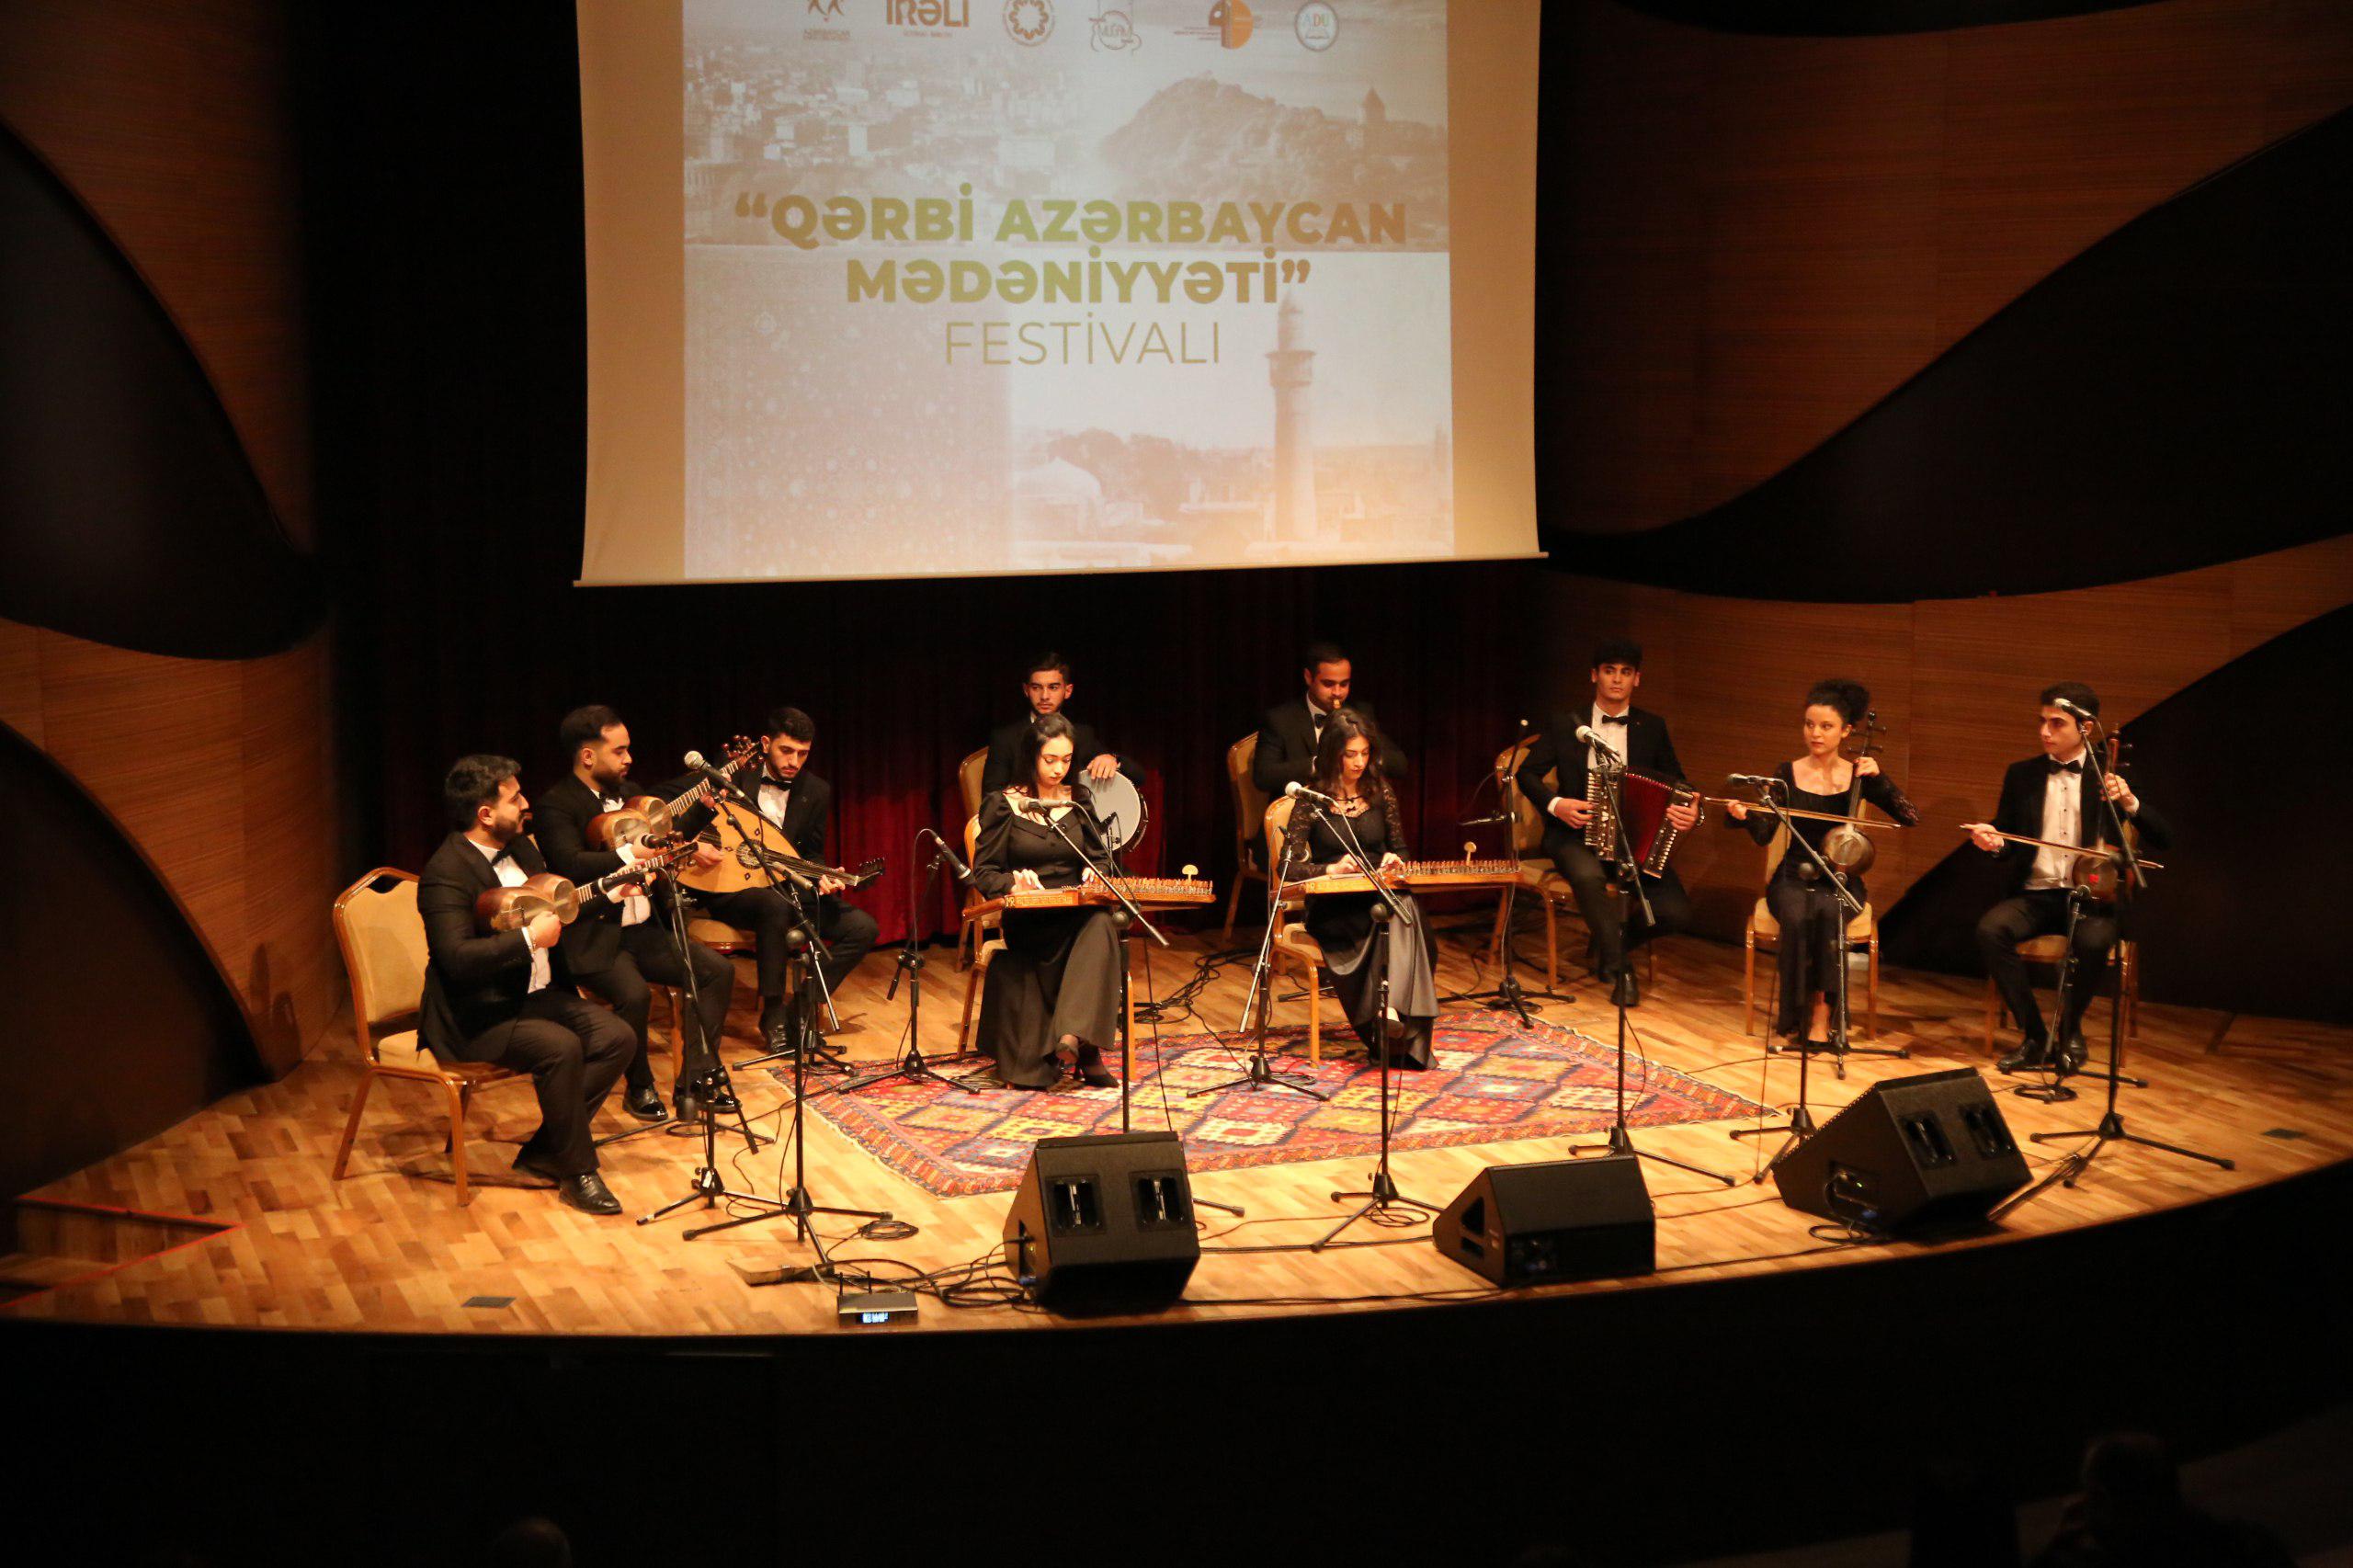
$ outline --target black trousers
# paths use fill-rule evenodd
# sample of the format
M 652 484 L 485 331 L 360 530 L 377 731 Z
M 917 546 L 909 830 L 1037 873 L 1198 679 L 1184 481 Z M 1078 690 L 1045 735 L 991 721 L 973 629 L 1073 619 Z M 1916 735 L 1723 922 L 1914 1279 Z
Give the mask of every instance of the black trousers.
M 622 1074 L 631 1090 L 654 1087 L 650 1060 L 649 1024 L 652 983 L 683 988 L 686 973 L 665 918 L 657 909 L 653 918 L 621 929 L 620 947 L 610 967 L 591 971 L 574 969 L 575 982 L 607 1001 L 631 1029 L 637 1042 Z M 684 1081 L 707 1069 L 722 1032 L 735 975 L 731 961 L 706 945 L 689 938 L 687 945 L 699 1000 L 699 1011 L 686 1022 L 680 1072 Z
M 2043 1017 L 2035 997 L 2025 960 L 2016 952 L 2017 944 L 2034 937 L 2062 933 L 2066 926 L 2068 892 L 2063 889 L 2029 891 L 1994 905 L 1979 921 L 1975 935 L 1989 974 L 2026 1042 L 2049 1041 Z M 2119 936 L 2114 915 L 2099 904 L 2087 904 L 2076 926 L 2072 949 L 2076 962 L 2058 1037 L 2063 1041 L 2076 1030 L 2099 987 L 2107 959 Z
M 516 1017 L 476 1036 L 466 1056 L 532 1075 L 542 1123 L 521 1150 L 561 1176 L 575 1176 L 597 1170 L 597 1161 L 590 1129 L 590 1119 L 609 1092 L 637 1044 L 637 1037 L 617 1014 L 552 984 L 529 995 Z
M 781 996 L 785 989 L 787 935 L 795 922 L 790 900 L 772 888 L 759 887 L 731 893 L 703 897 L 702 905 L 714 917 L 757 934 L 758 991 L 765 1002 Z M 827 991 L 835 991 L 875 944 L 880 930 L 875 918 L 864 911 L 831 896 L 820 900 L 815 926 L 830 954 L 819 964 Z
M 1610 866 L 1584 844 L 1581 833 L 1552 818 L 1545 827 L 1543 848 L 1570 885 L 1582 915 L 1596 943 L 1600 974 L 1613 977 L 1623 965 L 1628 949 L 1660 936 L 1689 929 L 1692 907 L 1682 885 L 1671 868 L 1659 877 L 1643 879 L 1654 918 L 1646 925 L 1630 889 L 1625 895 L 1626 916 L 1622 927 L 1617 903 L 1608 892 Z

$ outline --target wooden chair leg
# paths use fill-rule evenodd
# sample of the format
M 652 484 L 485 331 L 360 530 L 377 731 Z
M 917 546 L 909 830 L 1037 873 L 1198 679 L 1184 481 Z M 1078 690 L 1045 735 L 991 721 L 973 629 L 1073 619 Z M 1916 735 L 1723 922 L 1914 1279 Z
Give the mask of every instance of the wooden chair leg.
M 1122 1021 L 1123 1058 L 1123 1082 L 1131 1084 L 1134 1076 L 1134 1043 L 1133 1040 L 1135 1020 L 1131 973 L 1128 983 L 1123 986 L 1124 1017 Z M 1123 970 L 1131 970 L 1131 949 L 1127 943 L 1121 942 Z
M 1559 954 L 1558 937 L 1558 909 L 1556 902 L 1548 894 L 1544 899 L 1546 938 L 1546 990 L 1557 992 Z
M 464 1123 L 470 1097 L 470 1085 L 450 1083 L 445 1079 L 444 1085 L 450 1121 L 450 1157 L 456 1204 L 464 1208 L 470 1201 Z
M 987 965 L 986 956 L 976 951 L 973 962 L 967 973 L 967 982 L 960 1033 L 960 1053 L 971 1051 L 974 1006 L 983 984 Z
M 1753 923 L 1745 934 L 1744 993 L 1744 1037 L 1754 1035 L 1755 974 L 1756 947 Z
M 955 965 L 956 972 L 964 972 L 971 961 L 974 930 L 973 922 L 967 918 L 960 922 Z
M 1880 1038 L 1879 1008 L 1881 953 L 1879 937 L 1875 931 L 1869 943 L 1867 992 L 1868 1003 L 1869 1038 L 1876 1041 Z
M 1238 866 L 1230 894 L 1222 934 L 1222 944 L 1230 945 L 1237 917 L 1243 885 L 1246 875 Z
M 1999 1004 L 1998 996 L 1993 978 L 1989 975 L 1984 982 L 1984 1008 L 1983 1028 L 1983 1041 L 1984 1050 L 1990 1053 L 1995 1047 Z
M 1311 1067 L 1320 1066 L 1321 1048 L 1321 983 L 1320 967 L 1311 960 L 1304 962 L 1306 993 L 1305 1003 L 1309 1018 L 1309 1056 Z
M 345 1178 L 349 1155 L 365 1106 L 378 1076 L 371 1065 L 365 1070 L 339 1142 L 332 1171 L 332 1178 L 338 1181 Z

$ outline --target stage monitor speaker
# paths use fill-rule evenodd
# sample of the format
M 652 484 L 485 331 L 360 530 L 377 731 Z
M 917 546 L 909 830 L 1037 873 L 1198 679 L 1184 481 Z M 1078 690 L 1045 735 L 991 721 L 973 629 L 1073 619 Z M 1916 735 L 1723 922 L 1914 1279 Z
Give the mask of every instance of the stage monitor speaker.
M 1199 1249 L 1182 1144 L 1175 1134 L 1165 1131 L 1043 1139 L 1037 1143 L 1009 1210 L 1003 1231 L 1006 1267 L 1031 1284 L 1035 1299 L 1066 1314 L 1146 1312 L 1164 1310 L 1178 1301 L 1199 1260 Z
M 1774 1169 L 1782 1201 L 1800 1211 L 1880 1232 L 1934 1228 L 1983 1220 L 1999 1201 L 2029 1182 L 2027 1165 L 1984 1079 L 1972 1067 L 1892 1079 L 1875 1085 L 1839 1112 Z
M 1629 1153 L 1596 1158 L 1486 1167 L 1433 1221 L 1432 1238 L 1441 1254 L 1504 1286 L 1518 1286 L 1649 1273 L 1655 1267 L 1654 1215 L 1638 1158 Z

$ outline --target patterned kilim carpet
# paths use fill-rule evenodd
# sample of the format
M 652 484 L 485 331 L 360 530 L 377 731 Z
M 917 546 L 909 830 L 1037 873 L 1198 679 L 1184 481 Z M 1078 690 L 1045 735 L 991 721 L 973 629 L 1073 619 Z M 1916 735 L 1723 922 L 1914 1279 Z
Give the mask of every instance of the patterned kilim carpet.
M 1393 1148 L 1404 1150 L 1601 1131 L 1610 1124 L 1614 1101 L 1615 1049 L 1541 1019 L 1526 1028 L 1506 1014 L 1442 1016 L 1437 1027 L 1432 1071 L 1392 1074 Z M 1234 1089 L 1192 1100 L 1188 1091 L 1234 1078 L 1245 1062 L 1244 1052 L 1199 1035 L 1163 1039 L 1157 1073 L 1148 1040 L 1140 1040 L 1131 1119 L 1135 1129 L 1159 1131 L 1174 1122 L 1194 1171 L 1319 1160 L 1370 1153 L 1377 1147 L 1379 1080 L 1345 1029 L 1325 1032 L 1326 1057 L 1311 1080 L 1333 1098 L 1322 1103 L 1289 1091 Z M 1043 1092 L 993 1088 L 977 1095 L 896 1079 L 848 1096 L 817 1091 L 809 1107 L 890 1167 L 941 1197 L 1012 1189 L 1039 1139 L 1119 1131 L 1120 1091 L 1083 1089 L 1068 1078 L 1063 1088 Z M 1629 1056 L 1629 1122 L 1636 1128 L 1712 1121 L 1754 1114 L 1756 1104 L 1665 1066 Z M 1279 1071 L 1306 1074 L 1304 1030 L 1283 1030 L 1268 1038 Z M 985 1061 L 967 1058 L 934 1065 L 958 1078 L 983 1071 Z M 767 1069 L 790 1089 L 790 1071 Z

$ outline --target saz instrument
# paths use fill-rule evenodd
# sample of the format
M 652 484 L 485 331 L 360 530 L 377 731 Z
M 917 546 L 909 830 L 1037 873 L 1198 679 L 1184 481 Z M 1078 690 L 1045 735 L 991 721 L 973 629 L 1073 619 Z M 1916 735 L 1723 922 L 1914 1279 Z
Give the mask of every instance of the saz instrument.
M 585 836 L 590 848 L 609 852 L 622 845 L 642 845 L 666 838 L 674 832 L 676 818 L 709 791 L 709 784 L 699 781 L 679 796 L 667 801 L 652 794 L 629 798 L 619 807 L 590 818 Z M 733 736 L 725 750 L 725 765 L 716 771 L 728 779 L 757 754 L 756 743 L 745 735 Z
M 1625 817 L 1626 839 L 1641 872 L 1654 877 L 1662 875 L 1681 832 L 1666 821 L 1665 812 L 1673 804 L 1695 804 L 1704 812 L 1705 798 L 1685 786 L 1628 769 L 1620 770 L 1618 794 Z M 1621 855 L 1617 820 L 1612 816 L 1609 793 L 1601 770 L 1588 770 L 1586 801 L 1591 811 L 1585 830 L 1586 847 L 1614 864 Z
M 1110 888 L 1115 887 L 1133 903 L 1142 909 L 1169 908 L 1214 903 L 1214 885 L 1208 878 L 1113 878 L 1109 885 L 1092 878 L 1076 887 L 1015 891 L 1001 896 L 977 902 L 965 912 L 969 918 L 1006 910 L 1017 911 L 1118 903 Z
M 570 925 L 589 903 L 612 897 L 612 890 L 646 880 L 688 851 L 690 846 L 683 843 L 668 846 L 631 865 L 621 867 L 582 888 L 568 880 L 547 870 L 529 876 L 522 884 L 496 886 L 479 894 L 474 903 L 475 927 L 485 935 L 522 928 L 541 915 L 553 914 L 561 924 Z

